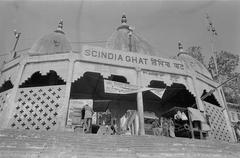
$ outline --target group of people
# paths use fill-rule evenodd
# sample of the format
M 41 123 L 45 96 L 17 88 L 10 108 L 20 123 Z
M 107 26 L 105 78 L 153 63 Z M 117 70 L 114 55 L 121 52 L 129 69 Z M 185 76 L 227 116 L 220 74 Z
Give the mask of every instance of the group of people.
M 102 121 L 101 125 L 98 129 L 97 134 L 107 135 L 111 135 L 116 134 L 116 126 L 112 125 L 111 124 L 111 114 L 109 110 L 110 109 L 107 109 L 104 115 L 104 119 L 102 119 Z M 92 133 L 92 119 L 94 112 L 92 108 L 87 103 L 82 109 L 82 119 L 84 119 L 82 126 L 83 126 L 83 132 L 86 133 Z
M 174 138 L 175 136 L 175 131 L 174 133 L 175 128 L 173 119 L 171 118 L 168 119 L 168 118 L 161 117 L 160 119 L 156 119 L 152 122 L 152 126 L 153 134 L 157 136 L 165 136 Z
M 157 136 L 160 136 L 175 137 L 175 133 L 174 132 L 175 128 L 173 119 L 171 118 L 168 119 L 168 118 L 161 117 L 160 119 L 156 119 L 152 122 L 152 126 L 153 134 Z M 92 133 L 92 117 L 94 112 L 92 108 L 87 104 L 83 107 L 82 112 L 84 121 L 83 122 L 83 129 L 84 133 Z M 108 135 L 117 134 L 115 126 L 107 123 L 108 122 L 110 121 L 106 120 L 103 120 L 103 123 L 98 130 L 97 134 L 98 134 Z M 126 133 L 127 135 L 127 132 Z

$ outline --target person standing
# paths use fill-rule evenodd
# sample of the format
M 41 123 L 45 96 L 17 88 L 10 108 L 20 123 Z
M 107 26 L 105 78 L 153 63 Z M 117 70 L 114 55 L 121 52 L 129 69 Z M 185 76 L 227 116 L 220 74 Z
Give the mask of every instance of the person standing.
M 152 130 L 154 135 L 157 136 L 161 136 L 162 134 L 162 128 L 160 124 L 159 123 L 158 119 L 155 119 L 152 124 Z
M 92 108 L 87 104 L 82 108 L 85 110 L 84 121 L 84 132 L 87 133 L 91 133 L 91 128 L 92 130 L 91 126 L 92 128 L 92 117 L 94 112 Z
M 240 142 L 240 121 L 238 121 L 236 125 L 234 127 L 237 138 L 237 141 Z
M 170 118 L 169 123 L 169 136 L 173 138 L 175 137 L 175 128 L 174 123 L 172 118 Z
M 169 126 L 168 119 L 167 118 L 163 118 L 162 130 L 162 134 L 163 136 L 167 136 L 168 138 L 169 134 Z

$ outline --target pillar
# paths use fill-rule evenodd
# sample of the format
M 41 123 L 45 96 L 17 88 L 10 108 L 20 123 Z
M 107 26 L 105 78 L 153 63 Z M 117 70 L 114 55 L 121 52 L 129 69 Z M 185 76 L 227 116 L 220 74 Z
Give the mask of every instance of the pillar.
M 68 74 L 66 84 L 65 92 L 63 100 L 63 105 L 59 112 L 58 123 L 58 130 L 64 131 L 65 129 L 66 131 L 66 126 L 68 113 L 69 105 L 70 95 L 71 87 L 72 75 L 73 77 L 74 62 L 75 54 L 71 52 L 70 54 L 69 52 L 69 63 Z
M 17 95 L 18 89 L 21 79 L 25 66 L 27 62 L 27 56 L 23 55 L 25 56 L 21 56 L 20 62 L 18 66 L 17 72 L 15 73 L 18 73 L 16 78 L 13 84 L 14 86 L 11 91 L 8 95 L 8 98 L 6 100 L 6 108 L 4 114 L 2 114 L 2 118 L 6 121 L 2 121 L 2 128 L 9 128 L 9 123 L 11 119 L 12 117 L 13 119 L 13 113 L 16 107 L 17 103 L 16 104 L 15 99 Z
M 203 105 L 203 101 L 201 99 L 201 95 L 197 89 L 198 88 L 197 85 L 198 84 L 197 81 L 196 76 L 194 75 L 190 78 L 192 78 L 192 82 L 196 96 L 195 99 L 197 107 L 197 109 L 201 110 L 199 111 L 204 111 L 204 113 L 206 113 L 205 110 L 205 106 Z M 191 130 L 192 139 L 195 139 L 193 128 L 192 121 L 192 119 L 191 119 L 189 114 L 188 113 L 189 117 L 189 122 Z
M 137 107 L 139 119 L 139 135 L 145 135 L 144 122 L 144 113 L 143 100 L 142 91 L 141 91 L 137 93 Z M 141 70 L 140 68 L 136 68 L 137 76 L 137 85 L 140 87 L 142 87 L 141 82 Z
M 198 89 L 197 84 L 198 86 L 197 80 L 195 76 L 192 77 L 192 81 L 194 88 L 194 89 L 196 96 L 195 100 L 196 102 L 197 107 L 200 111 L 204 111 L 205 113 L 205 106 L 203 105 L 203 101 L 201 99 L 201 94 L 200 94 L 198 90 L 197 92 L 197 87 Z
M 135 135 L 138 135 L 139 129 L 139 118 L 137 114 L 138 113 L 136 113 L 134 121 L 135 127 Z

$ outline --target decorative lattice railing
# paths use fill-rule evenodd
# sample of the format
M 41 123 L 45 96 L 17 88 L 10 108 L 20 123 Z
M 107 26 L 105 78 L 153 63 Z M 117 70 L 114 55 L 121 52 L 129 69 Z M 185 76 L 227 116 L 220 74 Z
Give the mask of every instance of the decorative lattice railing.
M 8 90 L 0 93 L 0 115 L 1 115 L 2 111 L 3 113 L 6 106 L 7 102 L 6 98 L 7 100 L 7 96 L 11 91 L 11 89 Z
M 211 131 L 210 133 L 213 139 L 222 141 L 226 141 L 230 142 L 231 141 L 231 137 L 230 132 L 227 127 L 226 118 L 225 118 L 221 107 L 218 107 L 209 103 L 205 102 L 205 105 L 206 113 L 210 116 L 209 119 L 211 126 Z
M 19 88 L 16 99 L 17 104 L 14 111 L 13 116 L 10 121 L 10 128 L 19 129 L 43 130 L 55 130 L 57 126 L 58 121 L 57 120 L 60 108 L 64 105 L 62 105 L 63 102 L 65 89 L 65 85 L 61 85 L 57 86 L 36 87 L 26 88 Z

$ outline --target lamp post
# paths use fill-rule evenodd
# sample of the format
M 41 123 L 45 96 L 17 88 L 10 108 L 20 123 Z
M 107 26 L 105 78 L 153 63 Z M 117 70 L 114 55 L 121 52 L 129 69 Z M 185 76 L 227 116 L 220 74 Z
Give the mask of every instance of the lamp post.
M 21 33 L 19 32 L 16 31 L 18 30 L 14 30 L 14 34 L 16 39 L 12 52 L 13 53 L 12 57 L 13 59 L 16 58 L 16 50 L 15 52 L 16 48 L 16 47 L 18 43 Z
M 208 14 L 206 14 L 206 19 L 208 23 L 208 27 L 207 30 L 210 34 L 210 41 L 212 54 L 212 58 L 214 66 L 214 69 L 216 70 L 213 70 L 212 75 L 217 81 L 218 83 L 218 72 L 217 59 L 217 55 L 214 51 L 215 47 L 214 49 L 214 38 L 219 34 L 216 31 L 216 30 Z

